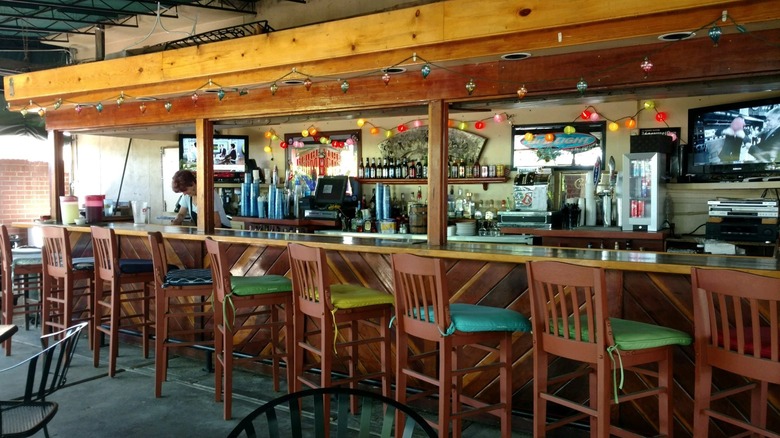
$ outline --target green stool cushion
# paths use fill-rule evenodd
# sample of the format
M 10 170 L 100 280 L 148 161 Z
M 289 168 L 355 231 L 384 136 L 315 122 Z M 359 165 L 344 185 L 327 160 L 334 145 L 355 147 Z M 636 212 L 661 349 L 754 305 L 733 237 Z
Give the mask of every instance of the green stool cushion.
M 337 309 L 343 309 L 356 308 L 384 304 L 394 304 L 394 297 L 390 294 L 358 285 L 348 284 L 335 284 L 330 286 L 332 306 Z
M 616 318 L 610 318 L 610 321 L 616 345 L 622 350 L 634 350 L 672 345 L 690 345 L 692 341 L 691 335 L 675 329 L 636 321 L 627 320 Z
M 292 286 L 291 280 L 284 276 L 280 275 L 265 275 L 261 276 L 231 276 L 231 289 L 233 294 L 239 296 L 245 296 L 285 292 L 292 292 Z
M 625 351 L 659 347 L 670 345 L 690 345 L 692 341 L 691 336 L 684 332 L 674 329 L 658 325 L 616 318 L 609 318 L 616 346 L 621 350 Z M 589 339 L 588 330 L 585 317 L 582 317 L 582 339 L 587 342 Z M 573 321 L 570 320 L 569 327 L 570 337 L 575 337 L 575 327 Z

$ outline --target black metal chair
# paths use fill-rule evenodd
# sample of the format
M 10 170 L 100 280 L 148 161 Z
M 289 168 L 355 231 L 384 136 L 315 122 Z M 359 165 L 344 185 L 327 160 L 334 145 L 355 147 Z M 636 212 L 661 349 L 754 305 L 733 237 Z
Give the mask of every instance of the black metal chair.
M 49 338 L 63 337 L 55 342 L 49 342 L 49 346 L 24 361 L 0 371 L 0 374 L 27 365 L 27 375 L 24 381 L 24 395 L 12 400 L 0 400 L 0 437 L 29 437 L 43 429 L 46 437 L 49 437 L 47 425 L 53 418 L 58 411 L 58 403 L 46 400 L 47 397 L 65 385 L 68 371 L 82 330 L 87 326 L 89 322 L 83 322 L 58 332 L 45 335 L 41 338 L 42 344 Z M 12 380 L 8 377 L 0 377 L 4 385 L 11 384 Z
M 321 438 L 329 435 L 337 437 L 376 436 L 386 438 L 397 436 L 408 438 L 415 436 L 438 437 L 437 432 L 426 422 L 424 418 L 410 407 L 377 393 L 348 387 L 324 387 L 291 393 L 277 398 L 256 409 L 239 422 L 227 438 L 241 437 L 254 438 L 259 436 L 276 437 L 312 437 Z M 349 414 L 351 396 L 356 396 L 363 400 L 359 415 L 353 416 Z M 394 431 L 396 411 L 406 416 L 405 427 L 401 434 Z M 324 399 L 336 396 L 336 403 L 330 403 L 333 412 L 324 413 Z M 419 429 L 422 433 L 414 433 Z

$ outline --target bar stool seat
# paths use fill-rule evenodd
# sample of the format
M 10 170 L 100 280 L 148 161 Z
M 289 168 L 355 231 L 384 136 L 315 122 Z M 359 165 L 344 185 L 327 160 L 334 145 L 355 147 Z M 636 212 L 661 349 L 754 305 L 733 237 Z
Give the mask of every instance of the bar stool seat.
M 173 348 L 200 347 L 208 348 L 214 345 L 213 335 L 214 329 L 206 326 L 206 320 L 214 316 L 213 308 L 207 298 L 213 294 L 212 274 L 210 269 L 194 268 L 180 269 L 173 264 L 169 264 L 164 241 L 161 232 L 150 232 L 148 235 L 154 269 L 155 329 L 155 397 L 162 397 L 162 384 L 167 378 L 169 350 Z M 170 324 L 174 320 L 176 324 Z M 211 364 L 209 359 L 207 366 Z
M 2 264 L 0 271 L 0 293 L 1 310 L 4 323 L 9 325 L 14 324 L 14 314 L 24 314 L 25 322 L 25 329 L 29 330 L 30 320 L 34 319 L 38 323 L 41 309 L 40 299 L 42 264 L 42 259 L 40 249 L 32 249 L 22 256 L 17 256 L 12 248 L 12 244 L 6 225 L 0 225 L 0 260 Z M 12 343 L 10 339 L 2 343 L 4 344 L 6 355 L 11 355 Z M 34 291 L 39 292 L 36 301 L 31 296 Z
M 93 363 L 96 368 L 99 364 L 100 354 L 100 346 L 97 340 L 101 333 L 109 337 L 108 368 L 108 377 L 114 377 L 116 372 L 116 360 L 119 348 L 119 329 L 140 329 L 143 357 L 148 358 L 149 351 L 150 331 L 153 324 L 151 316 L 151 302 L 153 298 L 152 283 L 154 279 L 152 260 L 134 259 L 119 259 L 119 244 L 114 229 L 92 226 L 91 230 L 94 258 L 95 286 L 93 312 L 96 344 L 93 353 Z M 110 287 L 107 294 L 103 288 L 107 282 Z M 140 285 L 140 287 L 131 287 L 131 285 Z
M 94 286 L 94 257 L 72 257 L 72 251 L 68 232 L 66 228 L 57 226 L 42 226 L 43 242 L 42 261 L 43 259 L 42 277 L 43 277 L 41 322 L 43 335 L 64 330 L 78 322 L 89 321 L 88 333 L 90 348 L 95 348 L 93 312 L 94 308 L 93 298 Z
M 438 258 L 422 257 L 409 254 L 392 254 L 397 331 L 396 329 L 396 399 L 403 404 L 432 395 L 438 395 L 438 422 L 431 422 L 438 430 L 439 436 L 461 437 L 464 417 L 490 413 L 500 418 L 502 438 L 511 436 L 512 379 L 512 339 L 514 332 L 530 332 L 531 324 L 527 317 L 511 309 L 462 303 L 451 303 L 443 260 Z M 497 399 L 477 399 L 464 393 L 464 383 L 477 373 L 492 373 L 487 380 L 498 386 L 497 390 L 480 388 L 480 392 L 497 394 Z M 419 393 L 407 395 L 410 379 L 418 379 L 421 387 Z M 480 353 L 475 361 L 466 361 L 465 351 Z M 398 427 L 403 428 L 403 418 L 397 418 Z
M 642 322 L 610 317 L 607 312 L 606 277 L 604 269 L 550 261 L 527 262 L 528 281 L 533 325 L 534 349 L 534 437 L 544 437 L 549 430 L 589 417 L 591 436 L 605 438 L 610 435 L 640 436 L 612 423 L 610 406 L 647 397 L 658 398 L 658 435 L 671 437 L 673 428 L 672 397 L 673 380 L 672 353 L 675 345 L 690 345 L 692 339 L 689 334 L 675 329 Z M 554 403 L 575 413 L 548 424 L 547 403 Z M 564 391 L 568 385 L 581 376 L 588 376 L 589 394 L 577 394 L 573 391 Z M 549 363 L 554 356 L 582 363 L 572 371 L 562 373 L 560 365 L 553 366 Z M 624 371 L 631 371 L 640 377 L 630 391 L 622 392 Z
M 288 253 L 292 277 L 294 301 L 294 344 L 295 356 L 292 361 L 295 367 L 292 392 L 300 391 L 304 385 L 311 388 L 321 388 L 346 385 L 355 390 L 361 381 L 378 379 L 382 386 L 382 395 L 388 397 L 390 393 L 390 354 L 391 342 L 389 326 L 393 307 L 393 295 L 363 285 L 331 283 L 329 267 L 324 249 L 288 242 Z M 361 373 L 360 357 L 378 358 L 378 371 L 371 373 Z M 320 366 L 319 379 L 312 378 L 305 372 Z M 354 414 L 358 408 L 357 399 L 351 396 L 350 407 Z M 334 370 L 343 372 L 343 377 L 334 378 Z M 306 363 L 307 354 L 314 358 L 314 362 Z M 326 404 L 325 412 L 330 408 Z M 341 364 L 345 369 L 339 370 Z
M 227 253 L 228 243 L 218 242 L 207 236 L 206 245 L 210 260 L 216 301 L 215 321 L 214 325 L 216 358 L 215 365 L 215 401 L 223 401 L 223 414 L 226 421 L 232 417 L 233 369 L 237 363 L 251 363 L 269 359 L 272 363 L 272 377 L 275 391 L 279 391 L 280 358 L 286 360 L 288 392 L 292 392 L 293 368 L 291 360 L 293 355 L 294 346 L 292 338 L 293 326 L 293 307 L 292 284 L 289 279 L 281 275 L 268 274 L 260 276 L 237 276 L 231 274 Z M 256 334 L 260 331 L 268 331 L 271 335 L 267 338 L 270 348 L 262 348 L 259 353 L 245 357 L 234 357 L 235 348 L 246 350 L 246 346 L 263 342 Z M 280 348 L 281 329 L 285 329 L 284 349 Z

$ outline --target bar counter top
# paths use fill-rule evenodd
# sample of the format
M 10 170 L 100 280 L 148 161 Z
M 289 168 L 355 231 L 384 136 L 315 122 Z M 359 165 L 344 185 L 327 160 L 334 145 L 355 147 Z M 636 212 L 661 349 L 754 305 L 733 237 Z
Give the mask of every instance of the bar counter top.
M 565 259 L 576 260 L 579 265 L 598 266 L 616 270 L 682 274 L 689 274 L 691 267 L 727 268 L 743 270 L 780 278 L 780 260 L 769 257 L 754 257 L 671 253 L 631 250 L 561 248 L 518 244 L 462 242 L 449 242 L 445 245 L 435 246 L 419 240 L 377 237 L 363 237 L 315 234 L 250 231 L 219 228 L 209 235 L 216 239 L 230 242 L 276 246 L 286 246 L 287 242 L 298 242 L 335 250 L 382 254 L 404 252 L 453 259 L 463 259 L 496 262 L 523 263 L 534 260 L 555 259 Z M 193 240 L 204 240 L 207 234 L 190 226 L 158 225 L 137 225 L 121 222 L 102 224 L 114 229 L 118 235 L 145 237 L 149 231 L 160 231 L 166 239 Z M 69 231 L 89 233 L 89 226 L 66 225 Z M 29 222 L 12 224 L 16 227 L 25 228 L 36 226 L 63 226 L 59 225 L 46 225 Z

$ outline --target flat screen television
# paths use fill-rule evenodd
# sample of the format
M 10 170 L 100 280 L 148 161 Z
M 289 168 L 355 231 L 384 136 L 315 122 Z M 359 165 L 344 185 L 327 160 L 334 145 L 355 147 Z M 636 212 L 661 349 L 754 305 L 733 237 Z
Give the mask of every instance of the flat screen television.
M 249 143 L 249 137 L 238 135 L 214 135 L 212 148 L 213 156 L 213 169 L 216 177 L 222 176 L 226 177 L 230 174 L 237 174 L 245 172 L 246 163 L 248 159 Z M 196 166 L 196 136 L 189 134 L 181 134 L 179 137 L 179 148 L 180 168 L 194 170 Z
M 687 168 L 687 177 L 693 181 L 710 181 L 769 180 L 780 179 L 780 96 L 772 98 L 746 101 L 689 109 L 688 116 L 688 128 L 689 140 L 686 148 Z

